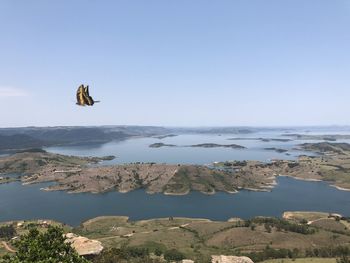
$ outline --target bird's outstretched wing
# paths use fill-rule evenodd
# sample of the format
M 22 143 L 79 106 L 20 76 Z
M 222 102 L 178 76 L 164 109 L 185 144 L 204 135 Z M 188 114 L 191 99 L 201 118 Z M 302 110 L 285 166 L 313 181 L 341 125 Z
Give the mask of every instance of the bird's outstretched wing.
M 85 95 L 85 90 L 83 85 L 80 85 L 77 91 L 77 95 L 76 93 L 77 98 L 77 102 L 76 104 L 81 106 L 85 106 L 86 104 L 85 96 L 84 93 Z

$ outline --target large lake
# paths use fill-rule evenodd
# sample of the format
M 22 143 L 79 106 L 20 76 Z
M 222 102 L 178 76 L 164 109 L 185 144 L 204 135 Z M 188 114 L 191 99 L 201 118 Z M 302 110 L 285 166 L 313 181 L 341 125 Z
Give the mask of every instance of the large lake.
M 127 215 L 133 220 L 160 217 L 178 216 L 226 220 L 232 217 L 248 218 L 259 215 L 270 216 L 281 216 L 285 210 L 306 210 L 334 212 L 350 215 L 350 192 L 338 190 L 323 182 L 307 182 L 285 177 L 279 177 L 277 186 L 270 192 L 260 192 L 242 191 L 236 194 L 218 193 L 214 195 L 205 195 L 198 192 L 192 192 L 185 196 L 168 196 L 161 194 L 155 194 L 151 195 L 142 190 L 138 190 L 127 193 L 112 192 L 101 194 L 68 194 L 64 192 L 44 192 L 39 189 L 47 184 L 23 186 L 18 182 L 0 185 L 0 221 L 26 219 L 48 218 L 58 220 L 73 225 L 78 225 L 81 221 L 94 217 L 104 215 Z M 246 135 L 183 135 L 165 138 L 161 140 L 156 138 L 140 138 L 98 145 L 63 147 L 50 147 L 45 150 L 58 153 L 85 156 L 95 156 L 114 155 L 118 158 L 103 164 L 136 162 L 192 163 L 201 164 L 208 164 L 215 161 L 252 159 L 263 161 L 268 161 L 273 158 L 292 159 L 305 152 L 294 149 L 297 145 L 306 141 L 277 142 L 275 141 L 265 142 L 258 140 L 247 140 L 247 138 L 282 138 L 279 133 L 257 133 Z M 185 146 L 202 143 L 239 144 L 248 148 L 240 150 L 223 148 L 166 147 L 158 148 L 150 148 L 149 144 L 160 142 Z M 263 149 L 273 147 L 287 149 L 289 155 Z M 227 140 L 234 137 L 244 138 L 241 140 Z
M 48 151 L 63 154 L 83 156 L 88 156 L 92 155 L 96 156 L 115 155 L 117 158 L 109 163 L 149 162 L 193 164 L 208 164 L 215 161 L 236 160 L 254 160 L 267 161 L 274 158 L 287 159 L 294 159 L 301 154 L 312 154 L 294 149 L 297 145 L 307 141 L 301 141 L 293 140 L 286 142 L 273 141 L 265 142 L 258 140 L 252 140 L 248 138 L 263 138 L 288 139 L 288 137 L 282 136 L 278 133 L 257 133 L 246 135 L 201 135 L 196 134 L 190 135 L 181 135 L 174 137 L 168 137 L 163 139 L 151 138 L 137 138 L 123 141 L 113 142 L 101 145 L 93 145 L 54 147 L 45 148 Z M 211 148 L 189 147 L 188 146 L 203 143 L 230 144 L 237 144 L 246 147 L 246 149 L 219 148 Z M 152 148 L 148 146 L 154 143 L 161 143 L 175 145 L 179 147 L 168 147 Z M 274 148 L 280 148 L 288 150 L 288 153 L 280 153 L 270 150 L 265 150 L 265 148 Z

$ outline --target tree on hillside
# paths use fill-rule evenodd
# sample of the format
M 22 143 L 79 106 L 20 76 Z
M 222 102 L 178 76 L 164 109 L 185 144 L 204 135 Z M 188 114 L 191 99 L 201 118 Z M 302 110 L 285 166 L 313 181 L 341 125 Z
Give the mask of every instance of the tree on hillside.
M 337 259 L 337 263 L 350 263 L 350 258 L 344 255 L 345 256 L 340 257 L 342 258 Z
M 16 234 L 16 231 L 14 227 L 12 226 L 14 225 L 4 225 L 6 226 L 1 226 L 0 229 L 0 238 L 10 239 L 11 238 Z
M 149 250 L 147 248 L 137 247 L 129 247 L 123 246 L 120 248 L 112 248 L 103 250 L 102 253 L 93 259 L 93 262 L 98 263 L 153 263 L 157 263 L 164 262 L 156 258 L 151 258 L 149 254 Z
M 65 242 L 65 239 L 62 228 L 50 226 L 46 232 L 42 233 L 35 228 L 31 229 L 28 234 L 21 236 L 20 240 L 15 243 L 17 250 L 16 255 L 5 255 L 0 261 L 2 263 L 30 263 L 34 262 L 41 263 L 88 263 L 89 261 L 79 256 L 75 250 L 69 245 L 71 244 Z

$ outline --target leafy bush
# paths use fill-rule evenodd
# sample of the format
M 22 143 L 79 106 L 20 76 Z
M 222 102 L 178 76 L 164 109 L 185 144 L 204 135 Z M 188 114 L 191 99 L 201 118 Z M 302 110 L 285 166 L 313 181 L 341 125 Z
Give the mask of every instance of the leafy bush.
M 281 219 L 277 218 L 258 217 L 251 220 L 251 222 L 258 224 L 264 224 L 265 227 L 267 231 L 272 227 L 276 227 L 278 231 L 283 230 L 302 234 L 313 234 L 317 231 L 315 229 L 307 225 L 303 224 L 292 223 L 286 220 Z
M 16 232 L 15 227 L 14 229 L 13 225 L 4 225 L 6 226 L 1 226 L 0 229 L 0 238 L 10 239 L 11 238 L 15 236 Z
M 298 257 L 299 253 L 299 250 L 295 249 L 294 250 L 284 249 L 274 249 L 268 246 L 262 251 L 260 252 L 254 252 L 247 255 L 249 257 L 255 262 L 258 262 L 263 261 L 268 259 L 283 258 L 293 258 Z
M 156 248 L 154 252 L 156 256 L 160 256 L 164 253 L 163 252 L 160 248 Z
M 29 233 L 25 235 L 21 236 L 20 240 L 15 243 L 17 250 L 16 254 L 12 256 L 6 254 L 0 261 L 0 262 L 5 263 L 28 263 L 32 262 L 49 263 L 86 263 L 90 261 L 88 261 L 78 255 L 76 251 L 67 243 L 65 243 L 65 238 L 63 234 L 63 230 L 61 228 L 50 226 L 47 231 L 48 232 L 41 233 L 35 228 L 30 229 Z
M 349 257 L 345 256 L 340 257 L 342 258 L 337 259 L 337 263 L 350 263 L 350 261 Z
M 159 260 L 150 258 L 148 253 L 148 249 L 137 247 L 124 247 L 120 248 L 112 248 L 103 250 L 102 253 L 93 259 L 93 262 L 98 263 L 116 263 L 114 262 L 123 263 L 159 263 Z
M 305 251 L 307 257 L 328 257 L 326 258 L 345 256 L 349 256 L 350 254 L 350 248 L 346 246 L 331 246 L 327 247 L 317 248 L 311 249 L 307 249 L 306 252 Z
M 164 254 L 164 259 L 168 260 L 179 261 L 185 258 L 184 254 L 179 251 L 175 249 L 170 249 L 172 250 L 167 250 Z

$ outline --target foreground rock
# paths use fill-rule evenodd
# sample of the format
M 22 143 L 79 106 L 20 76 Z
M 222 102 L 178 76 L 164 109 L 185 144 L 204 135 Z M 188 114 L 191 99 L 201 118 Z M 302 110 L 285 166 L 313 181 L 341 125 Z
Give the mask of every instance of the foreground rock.
M 248 257 L 227 256 L 222 255 L 218 256 L 213 255 L 212 258 L 212 263 L 255 263 Z
M 88 238 L 76 235 L 72 233 L 67 233 L 66 236 L 66 242 L 69 242 L 71 245 L 77 252 L 80 256 L 83 256 L 96 255 L 100 254 L 103 249 L 103 247 L 100 241 L 88 239 Z

